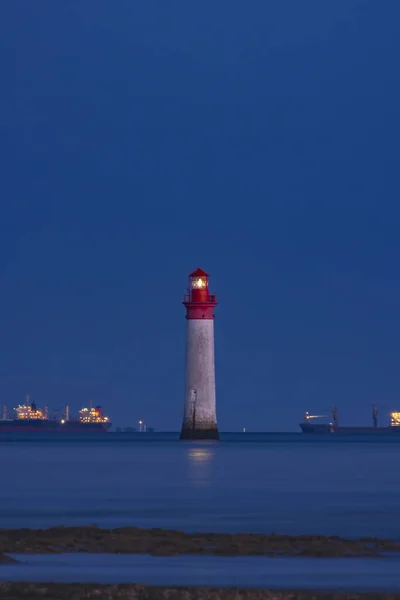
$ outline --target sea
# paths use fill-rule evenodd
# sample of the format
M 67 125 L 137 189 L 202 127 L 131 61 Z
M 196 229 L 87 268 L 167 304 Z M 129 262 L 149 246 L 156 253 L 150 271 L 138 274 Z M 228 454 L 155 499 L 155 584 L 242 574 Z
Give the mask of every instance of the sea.
M 0 438 L 0 528 L 32 527 L 37 528 L 65 525 L 97 525 L 103 527 L 137 526 L 146 528 L 159 527 L 195 532 L 257 532 L 285 534 L 314 534 L 356 537 L 374 536 L 400 539 L 400 479 L 399 474 L 400 436 L 316 436 L 299 433 L 223 433 L 219 442 L 206 441 L 192 442 L 179 441 L 179 433 L 110 433 L 99 436 L 74 437 L 20 436 L 2 434 Z

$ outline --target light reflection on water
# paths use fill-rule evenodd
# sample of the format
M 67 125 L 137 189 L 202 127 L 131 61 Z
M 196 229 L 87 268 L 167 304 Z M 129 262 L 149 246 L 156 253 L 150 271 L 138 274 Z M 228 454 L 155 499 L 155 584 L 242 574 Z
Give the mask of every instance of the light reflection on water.
M 189 478 L 193 485 L 197 486 L 206 487 L 211 485 L 212 478 L 211 475 L 211 464 L 215 456 L 215 447 L 205 442 L 200 446 L 192 447 L 187 450 L 187 457 L 189 465 Z

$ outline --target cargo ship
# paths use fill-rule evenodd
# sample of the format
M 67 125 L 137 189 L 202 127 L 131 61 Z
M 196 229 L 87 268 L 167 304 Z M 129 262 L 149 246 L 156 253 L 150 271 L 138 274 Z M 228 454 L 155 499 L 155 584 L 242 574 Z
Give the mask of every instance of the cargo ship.
M 341 426 L 338 422 L 338 411 L 336 405 L 333 409 L 331 415 L 312 415 L 307 412 L 305 413 L 304 420 L 300 425 L 303 433 L 312 434 L 346 434 L 350 435 L 357 434 L 393 434 L 400 433 L 400 412 L 389 412 L 389 424 L 385 426 L 378 426 L 378 412 L 377 408 L 374 404 L 372 407 L 372 426 Z M 327 422 L 314 422 L 318 419 L 332 419 Z
M 70 415 L 69 406 L 66 406 L 64 411 L 60 415 L 60 410 L 55 414 L 50 414 L 47 406 L 42 409 L 38 408 L 35 402 L 31 402 L 27 396 L 25 402 L 13 409 L 10 417 L 8 407 L 3 404 L 2 419 L 0 419 L 0 433 L 29 433 L 33 432 L 42 433 L 78 433 L 107 432 L 110 428 L 112 424 L 109 418 L 103 414 L 103 410 L 101 406 L 86 408 L 82 408 L 77 415 Z

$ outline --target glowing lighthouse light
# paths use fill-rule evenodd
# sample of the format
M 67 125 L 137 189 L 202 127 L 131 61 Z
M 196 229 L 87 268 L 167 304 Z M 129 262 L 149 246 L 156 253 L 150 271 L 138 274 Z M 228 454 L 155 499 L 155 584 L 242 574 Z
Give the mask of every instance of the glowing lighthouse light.
M 215 372 L 214 355 L 214 309 L 217 303 L 216 296 L 209 293 L 208 284 L 209 275 L 201 269 L 196 269 L 189 277 L 188 293 L 184 297 L 184 304 L 186 308 L 187 330 L 186 357 L 186 373 L 184 415 L 180 439 L 219 439 L 216 414 Z

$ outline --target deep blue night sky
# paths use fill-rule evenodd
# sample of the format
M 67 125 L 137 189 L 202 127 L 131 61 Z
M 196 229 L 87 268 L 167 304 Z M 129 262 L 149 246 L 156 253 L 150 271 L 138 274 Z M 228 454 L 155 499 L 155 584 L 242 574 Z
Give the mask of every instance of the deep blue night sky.
M 92 400 L 103 404 L 116 425 L 132 425 L 141 417 L 158 430 L 178 430 L 182 424 L 185 324 L 182 300 L 188 273 L 199 266 L 211 273 L 211 289 L 219 297 L 216 320 L 217 410 L 220 430 L 296 430 L 303 413 L 338 403 L 342 422 L 370 423 L 370 404 L 400 409 L 400 247 L 399 230 L 400 49 L 398 0 L 315 0 L 189 1 L 16 0 L 0 2 L 1 141 L 0 402 L 14 405 L 28 393 L 41 405 L 60 407 L 68 401 L 75 410 Z

